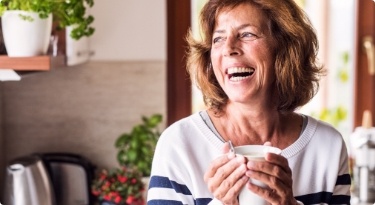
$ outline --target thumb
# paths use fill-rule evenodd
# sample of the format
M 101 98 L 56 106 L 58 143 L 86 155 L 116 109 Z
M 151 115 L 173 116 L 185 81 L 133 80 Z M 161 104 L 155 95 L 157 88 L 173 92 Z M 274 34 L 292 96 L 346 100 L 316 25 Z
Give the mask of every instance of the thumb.
M 230 147 L 229 142 L 226 142 L 222 148 L 222 153 L 225 154 L 229 152 L 230 151 Z

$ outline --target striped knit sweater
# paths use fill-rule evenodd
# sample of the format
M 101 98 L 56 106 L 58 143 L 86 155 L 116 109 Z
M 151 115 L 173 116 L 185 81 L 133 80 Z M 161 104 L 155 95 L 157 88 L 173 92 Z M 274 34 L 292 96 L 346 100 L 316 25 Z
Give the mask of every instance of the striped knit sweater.
M 148 205 L 179 205 L 183 204 L 194 205 L 199 205 L 216 204 L 203 179 L 204 174 L 212 160 L 222 154 L 221 151 L 224 142 L 218 138 L 202 118 L 198 112 L 175 123 L 166 129 L 162 134 L 158 142 L 154 157 L 150 182 L 148 193 Z M 346 147 L 343 139 L 339 132 L 329 125 L 311 117 L 307 117 L 307 123 L 306 127 L 297 141 L 282 151 L 281 155 L 287 158 L 293 174 L 293 192 L 296 199 L 304 204 L 350 204 L 350 184 L 351 182 L 348 167 L 348 159 Z

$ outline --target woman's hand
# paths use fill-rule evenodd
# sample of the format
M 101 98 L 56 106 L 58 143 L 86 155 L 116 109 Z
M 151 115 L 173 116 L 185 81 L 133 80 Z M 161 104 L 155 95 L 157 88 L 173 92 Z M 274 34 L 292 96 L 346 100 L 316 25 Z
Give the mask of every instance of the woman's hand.
M 244 185 L 245 185 L 249 178 L 245 175 L 246 171 L 246 159 L 242 156 L 235 156 L 233 153 L 229 152 L 229 146 L 227 142 L 223 151 L 224 154 L 212 161 L 209 167 L 204 176 L 204 179 L 211 193 L 213 193 L 214 197 L 219 200 L 225 205 L 238 205 L 238 195 Z
M 290 167 L 289 167 L 287 159 L 283 156 L 271 153 L 267 153 L 264 161 L 248 161 L 247 164 L 248 172 L 247 170 L 246 174 L 249 178 L 253 178 L 262 182 L 268 185 L 268 188 L 262 188 L 250 183 L 247 184 L 247 187 L 253 192 L 259 195 L 273 205 L 286 205 L 284 204 L 293 205 L 298 204 L 293 195 L 292 184 L 293 186 L 292 173 Z M 270 145 L 268 142 L 266 145 Z

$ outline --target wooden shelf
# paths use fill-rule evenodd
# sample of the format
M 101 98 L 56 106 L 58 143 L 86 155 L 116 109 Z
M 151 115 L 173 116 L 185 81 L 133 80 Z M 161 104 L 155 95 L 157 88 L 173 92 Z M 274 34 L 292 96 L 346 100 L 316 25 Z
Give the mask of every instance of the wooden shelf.
M 6 55 L 0 55 L 0 69 L 12 69 L 18 71 L 48 71 L 52 69 L 52 68 L 56 68 L 66 66 L 66 56 L 62 55 L 54 56 L 45 55 L 41 56 L 29 57 L 9 57 Z

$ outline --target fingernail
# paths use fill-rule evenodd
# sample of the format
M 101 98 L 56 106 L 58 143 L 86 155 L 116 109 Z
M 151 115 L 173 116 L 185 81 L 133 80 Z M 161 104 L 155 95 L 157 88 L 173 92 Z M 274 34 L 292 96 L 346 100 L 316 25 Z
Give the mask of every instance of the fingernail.
M 228 155 L 228 159 L 233 159 L 235 156 L 233 152 L 229 152 Z
M 238 162 L 240 162 L 244 163 L 245 162 L 245 158 L 241 155 L 237 155 L 237 157 L 236 157 Z

